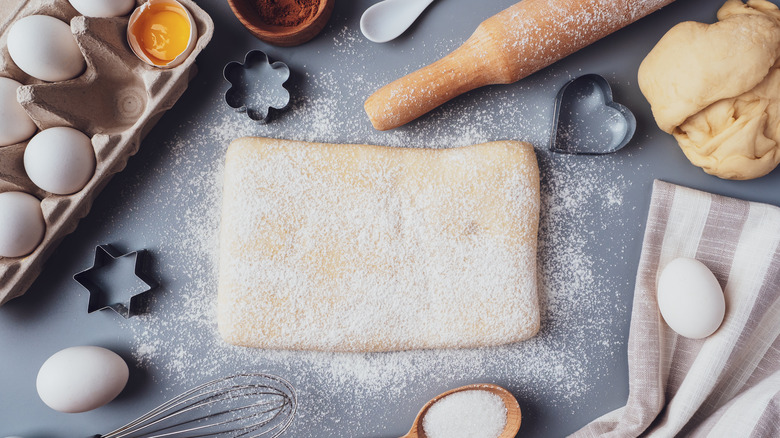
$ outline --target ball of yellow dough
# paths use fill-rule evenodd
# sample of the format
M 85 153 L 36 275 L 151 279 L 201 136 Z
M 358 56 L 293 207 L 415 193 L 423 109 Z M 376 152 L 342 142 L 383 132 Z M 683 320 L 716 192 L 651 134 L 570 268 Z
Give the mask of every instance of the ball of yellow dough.
M 650 104 L 658 126 L 675 137 L 687 158 L 708 173 L 722 178 L 741 180 L 757 178 L 771 172 L 780 162 L 780 21 L 780 9 L 766 0 L 749 0 L 746 5 L 739 0 L 728 0 L 718 11 L 716 23 L 683 22 L 670 29 L 641 63 L 638 74 L 639 86 Z

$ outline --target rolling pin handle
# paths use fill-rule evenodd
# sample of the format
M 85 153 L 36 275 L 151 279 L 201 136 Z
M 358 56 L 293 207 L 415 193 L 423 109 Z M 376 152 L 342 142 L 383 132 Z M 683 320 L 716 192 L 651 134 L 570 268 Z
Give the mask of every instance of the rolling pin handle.
M 477 32 L 469 40 L 453 52 L 439 60 L 381 88 L 366 100 L 364 107 L 374 128 L 381 131 L 395 128 L 417 118 L 459 95 L 482 86 L 497 83 L 505 83 L 495 74 L 504 71 L 485 64 L 489 59 L 484 59 L 484 51 L 475 44 Z

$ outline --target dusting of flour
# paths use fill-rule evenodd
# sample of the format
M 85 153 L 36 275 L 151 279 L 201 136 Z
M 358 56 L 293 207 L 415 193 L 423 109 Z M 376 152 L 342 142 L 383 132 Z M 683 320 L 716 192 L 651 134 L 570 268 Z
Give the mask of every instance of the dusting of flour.
M 551 107 L 524 104 L 522 97 L 532 88 L 551 97 L 569 74 L 553 71 L 554 80 L 521 83 L 484 92 L 455 101 L 403 129 L 382 133 L 373 130 L 360 109 L 361 100 L 379 85 L 394 79 L 395 73 L 369 75 L 335 62 L 337 68 L 302 74 L 307 93 L 294 93 L 292 108 L 267 125 L 259 125 L 225 107 L 220 94 L 208 97 L 215 112 L 182 124 L 165 144 L 155 145 L 165 158 L 134 182 L 152 206 L 175 209 L 176 214 L 164 216 L 161 236 L 154 254 L 164 275 L 151 312 L 126 322 L 133 334 L 133 358 L 163 384 L 162 391 L 171 391 L 238 370 L 271 371 L 288 379 L 299 389 L 299 414 L 290 437 L 344 436 L 343 430 L 360 435 L 386 435 L 408 426 L 423 401 L 460 383 L 497 383 L 510 389 L 523 405 L 544 403 L 573 411 L 596 380 L 609 378 L 603 363 L 614 362 L 626 335 L 612 328 L 625 323 L 629 311 L 615 297 L 630 290 L 630 284 L 619 284 L 604 272 L 607 263 L 627 263 L 623 254 L 630 237 L 639 233 L 627 225 L 611 233 L 625 207 L 623 196 L 631 184 L 615 170 L 625 156 L 587 157 L 551 155 L 545 151 Z M 216 330 L 217 263 L 224 153 L 231 140 L 248 134 L 310 141 L 438 148 L 460 146 L 507 138 L 529 141 L 537 147 L 542 179 L 538 263 L 539 295 L 542 308 L 541 333 L 527 341 L 496 348 L 457 350 L 431 350 L 368 354 L 345 354 L 257 350 L 231 346 L 222 341 Z M 349 60 L 358 52 L 354 45 L 361 42 L 354 29 L 334 30 L 334 57 Z M 607 245 L 608 260 L 595 255 L 594 246 Z M 345 72 L 352 78 L 350 89 L 342 88 Z M 189 261 L 183 264 L 166 264 L 168 259 Z M 156 178 L 166 181 L 163 185 L 147 182 Z M 362 55 L 361 65 L 372 60 Z
M 233 141 L 227 158 L 220 245 L 219 326 L 223 338 L 232 344 L 262 348 L 339 351 L 379 351 L 498 345 L 524 340 L 536 334 L 539 316 L 536 289 L 536 237 L 539 202 L 536 164 L 531 146 L 503 141 L 447 150 L 384 148 L 349 145 L 317 145 L 269 139 Z

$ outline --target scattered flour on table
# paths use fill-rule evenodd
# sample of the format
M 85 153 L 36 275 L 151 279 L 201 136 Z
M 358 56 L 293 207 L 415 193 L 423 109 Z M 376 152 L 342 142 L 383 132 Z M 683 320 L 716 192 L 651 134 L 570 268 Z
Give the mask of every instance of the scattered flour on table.
M 177 390 L 237 370 L 272 371 L 292 381 L 299 391 L 300 409 L 294 428 L 301 431 L 317 430 L 314 436 L 327 436 L 345 429 L 380 433 L 401 414 L 392 408 L 403 400 L 419 397 L 425 386 L 443 390 L 454 386 L 453 381 L 498 383 L 513 391 L 525 403 L 546 403 L 576 409 L 576 404 L 592 387 L 593 381 L 610 376 L 603 363 L 613 362 L 625 335 L 613 330 L 628 318 L 628 310 L 615 298 L 629 292 L 630 284 L 617 284 L 605 272 L 604 263 L 623 262 L 628 230 L 615 231 L 611 241 L 601 242 L 595 236 L 621 224 L 610 218 L 620 217 L 629 181 L 616 173 L 621 156 L 585 157 L 551 155 L 545 152 L 551 108 L 525 105 L 521 96 L 532 88 L 553 96 L 558 86 L 550 81 L 499 88 L 491 88 L 476 96 L 456 100 L 408 128 L 385 133 L 373 131 L 361 110 L 344 115 L 345 101 L 357 106 L 372 90 L 393 77 L 367 77 L 358 72 L 349 90 L 340 87 L 345 70 L 336 70 L 305 74 L 307 93 L 295 93 L 292 108 L 267 125 L 259 125 L 223 106 L 222 95 L 211 96 L 212 113 L 183 124 L 165 145 L 157 145 L 163 158 L 152 164 L 147 174 L 137 176 L 141 189 L 160 210 L 163 231 L 155 257 L 166 276 L 151 312 L 126 322 L 134 334 L 133 359 L 169 385 L 162 390 Z M 539 237 L 538 272 L 542 319 L 541 333 L 528 341 L 496 348 L 460 350 L 432 350 L 369 354 L 345 354 L 255 350 L 223 343 L 216 330 L 217 254 L 224 153 L 230 141 L 245 134 L 313 141 L 421 147 L 452 147 L 496 140 L 496 132 L 509 132 L 536 145 L 542 174 L 542 210 Z M 358 40 L 348 33 L 337 34 L 335 56 L 347 57 Z M 593 246 L 608 246 L 609 261 L 594 256 Z M 366 424 L 364 414 L 371 411 L 376 423 Z M 169 260 L 189 260 L 183 265 L 164 264 Z M 344 398 L 352 401 L 348 406 L 333 406 Z M 146 184 L 146 180 L 160 178 L 164 184 Z M 495 376 L 513 376 L 509 381 L 496 381 Z M 292 130 L 293 126 L 306 126 L 306 130 Z M 596 209 L 601 215 L 582 213 Z

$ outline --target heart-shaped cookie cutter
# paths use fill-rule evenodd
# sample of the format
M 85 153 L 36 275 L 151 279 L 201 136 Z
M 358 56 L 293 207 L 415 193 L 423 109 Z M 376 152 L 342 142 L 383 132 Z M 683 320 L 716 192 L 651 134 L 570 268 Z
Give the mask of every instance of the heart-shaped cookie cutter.
M 290 102 L 290 93 L 284 86 L 290 76 L 290 69 L 285 63 L 278 61 L 271 63 L 267 54 L 259 50 L 254 50 L 247 53 L 243 63 L 237 62 L 230 62 L 224 67 L 223 76 L 232 86 L 225 92 L 225 100 L 228 105 L 240 112 L 244 112 L 253 120 L 265 123 L 270 119 L 271 109 L 281 111 L 287 108 Z
M 576 78 L 565 84 L 557 94 L 553 119 L 553 125 L 550 140 L 550 151 L 569 154 L 596 155 L 612 153 L 624 147 L 632 138 L 636 129 L 636 120 L 633 114 L 627 107 L 613 101 L 611 86 L 603 77 L 595 74 L 588 74 Z

